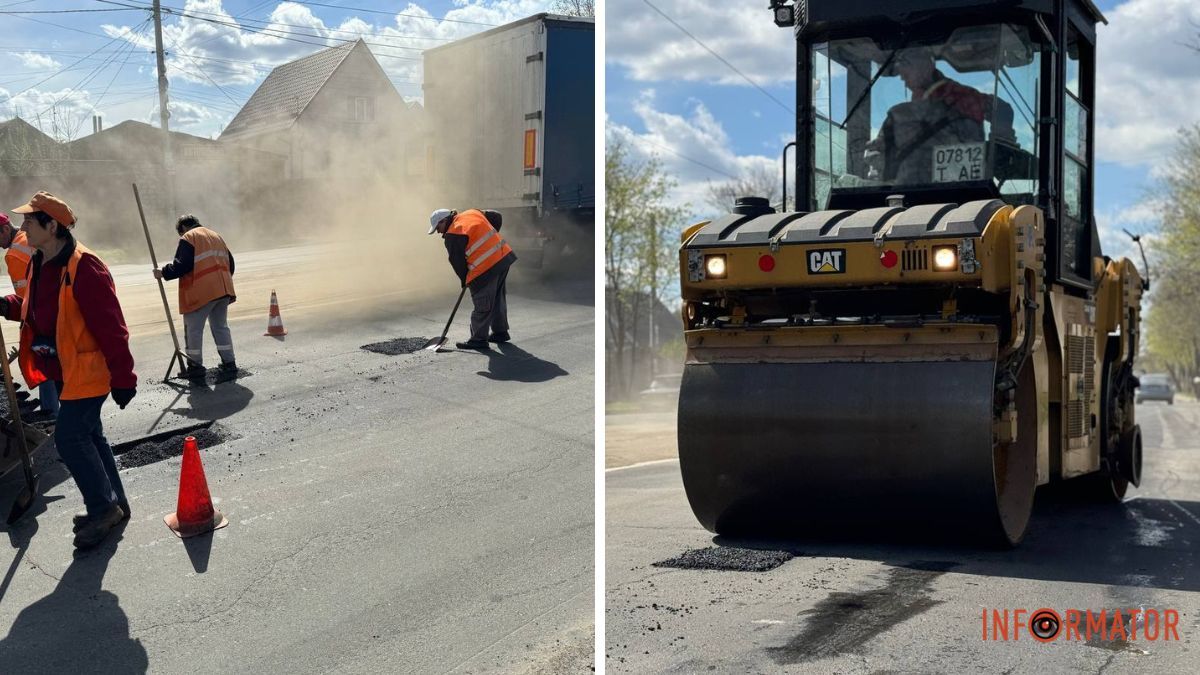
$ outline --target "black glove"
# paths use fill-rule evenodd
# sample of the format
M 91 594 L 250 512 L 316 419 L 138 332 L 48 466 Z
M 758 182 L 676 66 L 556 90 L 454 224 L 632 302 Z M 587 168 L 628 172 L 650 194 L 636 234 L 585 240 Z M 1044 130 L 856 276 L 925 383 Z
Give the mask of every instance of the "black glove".
M 136 394 L 136 388 L 113 388 L 111 393 L 113 399 L 123 410 L 132 400 Z

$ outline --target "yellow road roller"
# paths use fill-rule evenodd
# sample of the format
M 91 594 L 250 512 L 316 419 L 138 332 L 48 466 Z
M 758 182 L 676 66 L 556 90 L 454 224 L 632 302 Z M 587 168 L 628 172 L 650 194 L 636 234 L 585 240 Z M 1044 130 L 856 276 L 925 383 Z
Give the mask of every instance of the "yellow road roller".
M 726 535 L 802 532 L 813 524 L 913 525 L 957 539 L 960 534 L 1015 546 L 1026 531 L 1037 486 L 1069 479 L 1083 494 L 1118 502 L 1141 477 L 1141 437 L 1134 418 L 1134 358 L 1138 350 L 1141 294 L 1149 288 L 1132 261 L 1102 255 L 1093 206 L 1096 25 L 1105 19 L 1089 0 L 881 0 L 775 2 L 771 6 L 776 24 L 793 29 L 797 40 L 797 132 L 792 165 L 784 149 L 784 204 L 750 196 L 738 199 L 732 213 L 686 228 L 679 256 L 687 353 L 677 414 L 681 474 L 692 510 L 704 528 Z M 788 166 L 794 167 L 794 204 L 788 196 Z

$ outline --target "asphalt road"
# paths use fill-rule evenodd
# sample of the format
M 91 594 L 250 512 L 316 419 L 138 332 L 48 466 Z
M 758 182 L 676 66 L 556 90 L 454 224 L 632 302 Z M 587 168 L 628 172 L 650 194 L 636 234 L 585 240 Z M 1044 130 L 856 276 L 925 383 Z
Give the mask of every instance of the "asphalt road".
M 146 270 L 115 271 L 123 302 L 135 325 L 133 347 L 142 381 L 136 401 L 124 411 L 105 405 L 106 431 L 113 444 L 214 419 L 237 438 L 202 452 L 208 485 L 231 525 L 213 534 L 181 542 L 162 522 L 175 509 L 180 461 L 175 458 L 121 472 L 134 514 L 119 538 L 92 552 L 72 556 L 70 519 L 83 501 L 51 449 L 39 457 L 44 495 L 32 517 L 6 530 L 9 545 L 0 546 L 0 673 L 76 672 L 134 673 L 221 672 L 317 673 L 442 672 L 584 672 L 593 664 L 594 316 L 590 281 L 538 286 L 518 276 L 508 282 L 513 344 L 499 351 L 386 356 L 362 351 L 360 345 L 400 337 L 430 337 L 439 333 L 458 290 L 448 266 L 435 295 L 408 288 L 385 288 L 351 308 L 346 298 L 280 292 L 286 340 L 263 337 L 269 288 L 288 281 L 269 255 L 238 257 L 239 308 L 232 325 L 239 365 L 252 374 L 236 382 L 195 388 L 158 384 L 172 351 L 164 323 L 152 320 L 159 294 Z M 0 482 L 0 505 L 6 511 L 18 484 L 13 473 Z M 460 312 L 450 338 L 464 339 L 469 309 Z
M 796 542 L 722 540 L 701 529 L 692 516 L 682 489 L 677 459 L 607 472 L 606 655 L 607 672 L 702 672 L 939 673 L 987 672 L 1196 673 L 1200 656 L 1200 404 L 1180 399 L 1173 407 L 1158 403 L 1139 406 L 1138 415 L 1145 434 L 1145 473 L 1142 486 L 1121 506 L 1081 505 L 1054 491 L 1040 491 L 1034 519 L 1021 547 L 1007 552 L 931 544 L 809 541 Z M 1057 640 L 1044 645 L 1023 633 L 1019 641 L 983 641 L 983 610 L 1019 609 L 1104 610 L 1110 623 L 1115 609 L 1141 608 L 1178 611 L 1180 642 L 1146 641 L 1142 623 L 1132 639 Z M 795 557 L 766 572 L 661 568 L 651 565 L 692 550 L 712 547 L 743 560 L 742 548 L 793 553 Z

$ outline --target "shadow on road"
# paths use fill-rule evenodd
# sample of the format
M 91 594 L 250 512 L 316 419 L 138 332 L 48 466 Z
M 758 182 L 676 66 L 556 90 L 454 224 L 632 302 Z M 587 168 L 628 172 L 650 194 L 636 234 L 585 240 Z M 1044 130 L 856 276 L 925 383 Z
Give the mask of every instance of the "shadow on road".
M 484 353 L 489 357 L 488 371 L 479 371 L 479 375 L 492 380 L 524 382 L 529 383 L 545 382 L 569 373 L 556 364 L 539 358 L 510 343 L 503 343 L 497 346 L 499 351 L 489 349 Z
M 209 532 L 204 534 L 186 538 L 182 540 L 187 553 L 195 571 L 200 574 L 207 572 L 212 547 L 212 543 L 214 532 Z
M 139 641 L 131 638 L 128 619 L 116 595 L 101 588 L 103 577 L 116 550 L 124 528 L 124 523 L 104 544 L 90 552 L 78 552 L 51 594 L 31 604 L 18 614 L 8 634 L 0 643 L 0 661 L 6 672 L 18 673 L 37 672 L 68 672 L 145 673 L 148 667 L 148 654 Z
M 1024 541 L 1016 548 L 1002 551 L 934 543 L 914 544 L 918 536 L 944 538 L 945 532 L 905 533 L 901 532 L 867 533 L 817 540 L 793 540 L 737 539 L 718 536 L 712 541 L 720 546 L 792 551 L 798 555 L 840 557 L 875 561 L 901 568 L 928 570 L 932 560 L 959 574 L 1190 591 L 1200 591 L 1200 503 L 1162 499 L 1134 499 L 1117 506 L 1073 502 L 1060 494 L 1048 491 L 1038 493 L 1038 502 Z
M 227 418 L 243 410 L 248 406 L 254 395 L 251 390 L 233 381 L 210 385 L 203 383 L 192 384 L 187 389 L 187 405 L 180 407 L 168 407 L 168 411 L 182 416 L 200 420 L 215 421 Z

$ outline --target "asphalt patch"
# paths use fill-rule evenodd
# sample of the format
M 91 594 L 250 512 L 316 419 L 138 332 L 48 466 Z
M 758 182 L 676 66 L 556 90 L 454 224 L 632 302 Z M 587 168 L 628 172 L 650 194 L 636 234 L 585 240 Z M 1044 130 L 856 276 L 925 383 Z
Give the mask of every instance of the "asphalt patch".
M 729 571 L 765 572 L 776 568 L 794 558 L 795 554 L 789 551 L 753 549 L 723 546 L 689 550 L 677 557 L 653 563 L 651 566 L 684 569 L 701 569 Z
M 120 444 L 113 447 L 119 470 L 143 466 L 182 455 L 185 437 L 195 436 L 199 449 L 203 450 L 240 437 L 218 423 L 207 424 L 162 433 L 157 435 Z
M 412 337 L 410 338 L 396 338 L 391 340 L 363 345 L 361 349 L 381 354 L 393 356 L 413 353 L 422 349 L 425 344 L 429 342 L 430 338 L 418 337 Z

